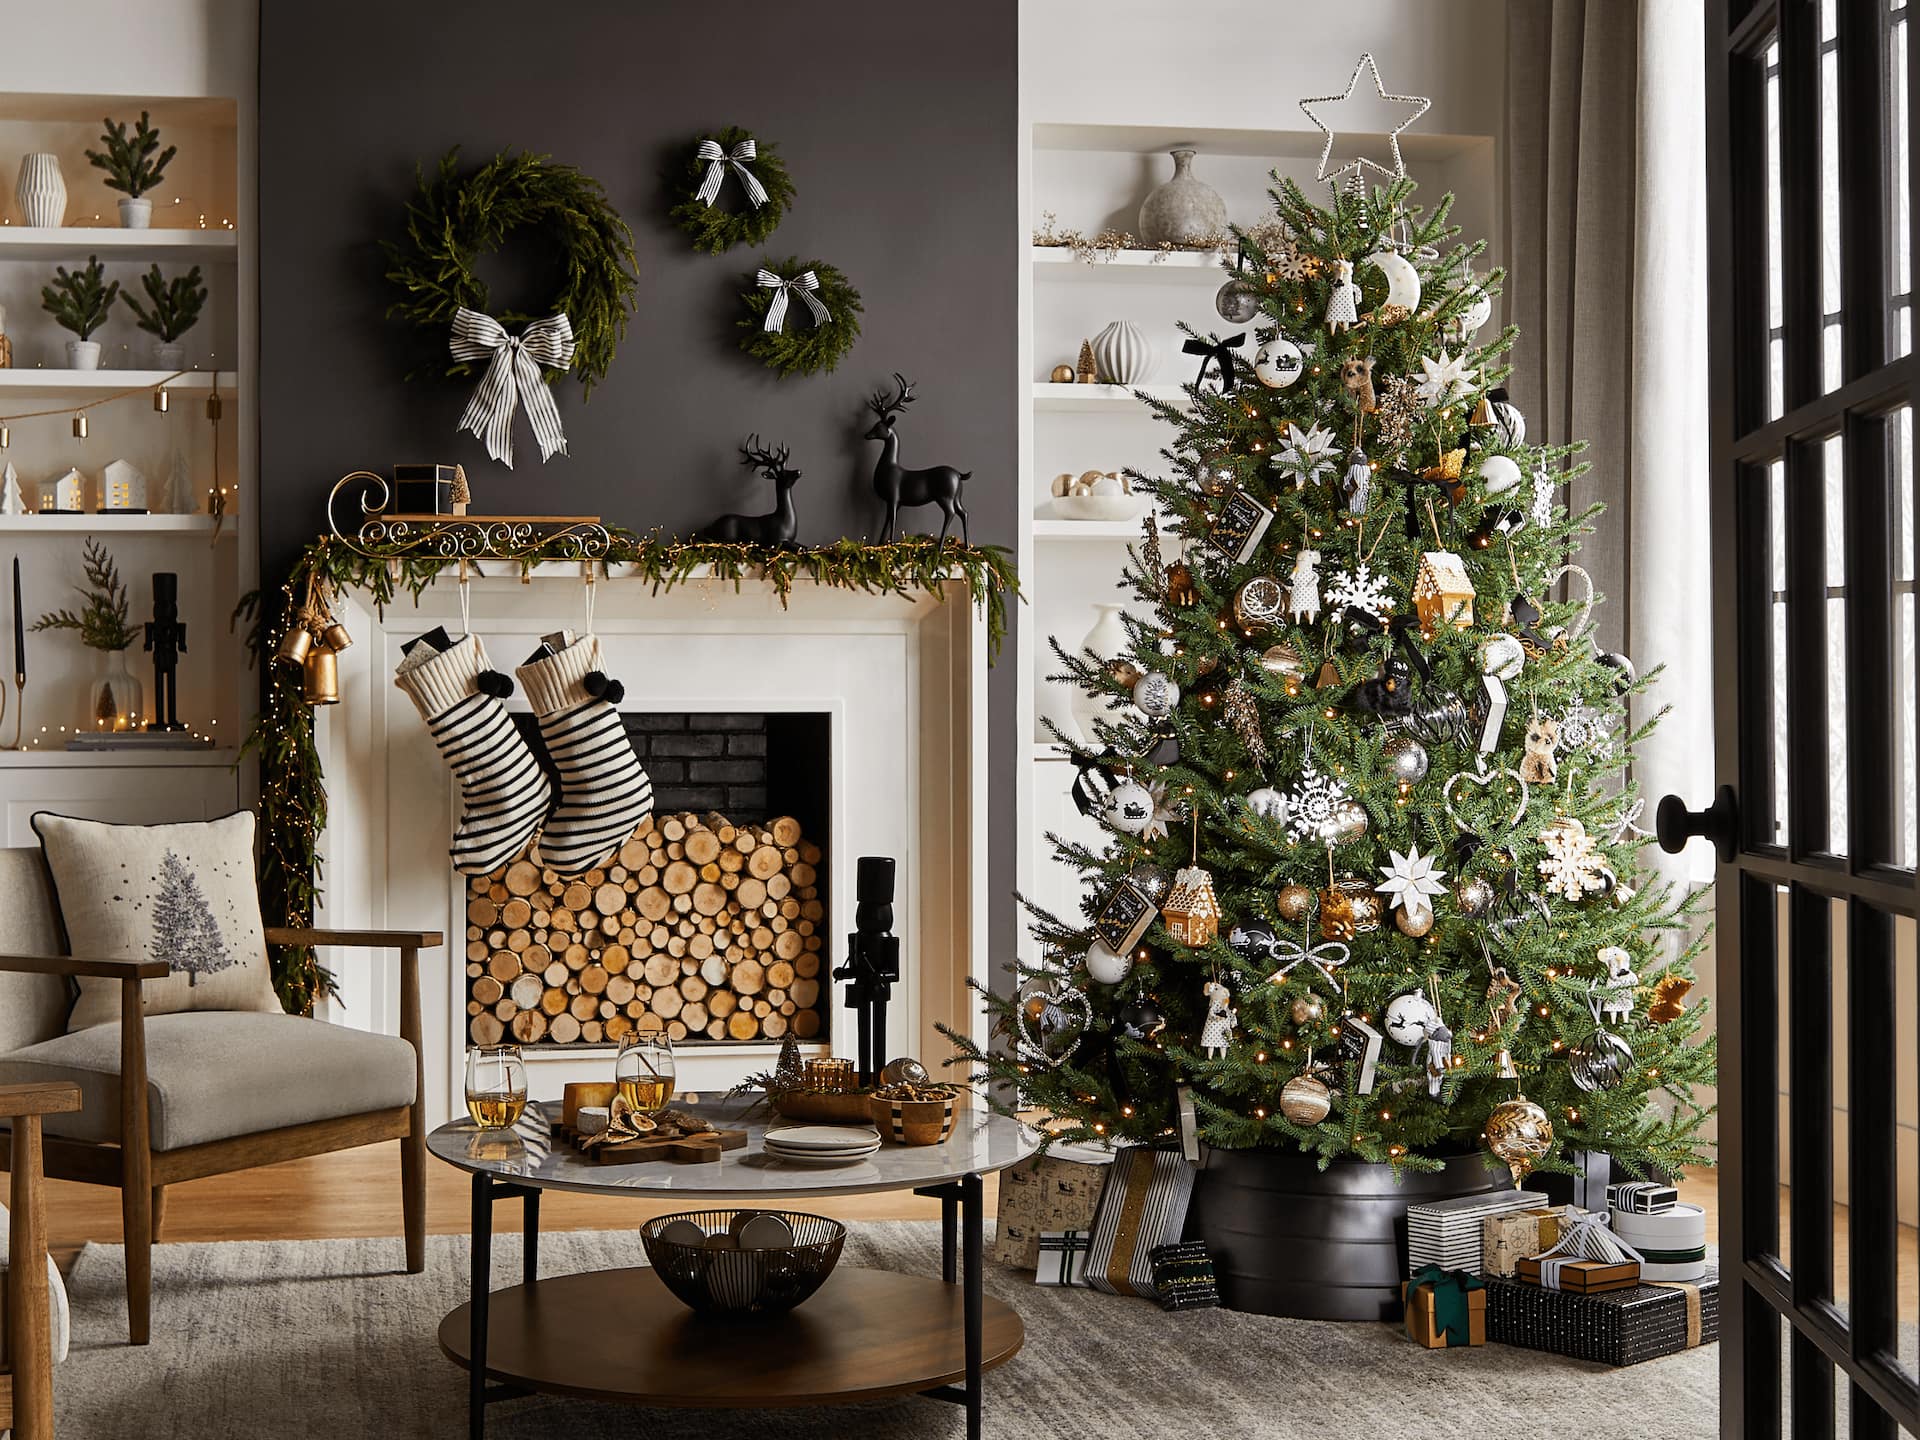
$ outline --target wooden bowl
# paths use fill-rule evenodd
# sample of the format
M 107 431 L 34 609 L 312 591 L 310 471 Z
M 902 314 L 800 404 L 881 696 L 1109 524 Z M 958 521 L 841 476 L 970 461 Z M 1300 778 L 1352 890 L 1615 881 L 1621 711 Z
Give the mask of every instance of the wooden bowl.
M 773 1094 L 770 1098 L 774 1109 L 782 1118 L 832 1124 L 865 1124 L 871 1120 L 870 1104 L 871 1096 L 864 1092 L 835 1092 L 793 1091 Z
M 940 1143 L 950 1136 L 956 1120 L 955 1097 L 949 1096 L 942 1100 L 892 1100 L 873 1095 L 870 1099 L 870 1117 L 882 1136 L 898 1144 L 922 1146 Z

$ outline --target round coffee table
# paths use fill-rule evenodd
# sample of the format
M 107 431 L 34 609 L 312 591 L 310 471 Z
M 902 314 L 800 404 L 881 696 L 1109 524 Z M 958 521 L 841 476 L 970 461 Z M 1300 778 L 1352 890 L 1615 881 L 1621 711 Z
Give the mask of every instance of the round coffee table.
M 547 1109 L 535 1102 L 512 1131 L 480 1131 L 467 1120 L 442 1125 L 427 1138 L 431 1153 L 473 1176 L 473 1238 L 470 1300 L 444 1318 L 438 1335 L 443 1353 L 470 1372 L 470 1436 L 483 1437 L 487 1402 L 537 1392 L 664 1407 L 767 1408 L 835 1404 L 917 1393 L 965 1405 L 970 1438 L 980 1436 L 983 1373 L 1017 1354 L 1025 1334 L 1013 1309 L 983 1295 L 983 1176 L 1014 1165 L 1038 1148 L 1027 1128 L 1001 1116 L 963 1112 L 949 1141 L 926 1147 L 884 1146 L 865 1161 L 825 1169 L 783 1163 L 761 1151 L 765 1120 L 747 1118 L 750 1101 L 685 1106 L 718 1127 L 747 1130 L 748 1143 L 713 1162 L 600 1163 L 581 1155 L 552 1131 Z M 937 1279 L 840 1266 L 812 1298 L 785 1315 L 726 1321 L 695 1316 L 647 1269 L 619 1269 L 540 1280 L 538 1276 L 538 1199 L 545 1189 L 687 1198 L 688 1209 L 712 1208 L 716 1202 L 778 1206 L 810 1198 L 908 1189 L 943 1201 L 943 1274 Z M 492 1206 L 510 1195 L 525 1199 L 523 1283 L 495 1293 L 491 1284 Z M 778 1333 L 778 1344 L 757 1347 L 766 1363 L 740 1367 L 737 1341 L 753 1331 Z

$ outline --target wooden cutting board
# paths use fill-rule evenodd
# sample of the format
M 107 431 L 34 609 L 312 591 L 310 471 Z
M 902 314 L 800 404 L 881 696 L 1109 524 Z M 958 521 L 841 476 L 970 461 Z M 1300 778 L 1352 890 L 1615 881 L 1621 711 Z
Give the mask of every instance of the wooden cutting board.
M 717 1163 L 724 1152 L 744 1148 L 747 1142 L 747 1131 L 734 1129 L 720 1129 L 689 1134 L 649 1135 L 628 1142 L 584 1148 L 578 1131 L 562 1125 L 555 1128 L 582 1157 L 601 1164 L 631 1164 L 652 1161 L 667 1161 L 679 1163 Z

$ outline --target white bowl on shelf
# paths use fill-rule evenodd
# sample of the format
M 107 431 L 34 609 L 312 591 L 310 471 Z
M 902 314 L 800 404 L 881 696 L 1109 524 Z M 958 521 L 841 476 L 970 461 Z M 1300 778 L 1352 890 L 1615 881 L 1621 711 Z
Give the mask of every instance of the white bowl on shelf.
M 1146 512 L 1149 496 L 1138 494 L 1055 496 L 1051 501 L 1051 512 L 1057 519 L 1082 521 L 1126 521 L 1140 519 Z

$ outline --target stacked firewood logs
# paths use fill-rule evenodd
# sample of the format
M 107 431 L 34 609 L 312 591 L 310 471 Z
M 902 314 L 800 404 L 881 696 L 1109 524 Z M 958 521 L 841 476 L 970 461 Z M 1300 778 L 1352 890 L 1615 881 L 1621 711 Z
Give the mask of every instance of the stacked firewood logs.
M 821 1029 L 824 906 L 817 886 L 821 849 L 803 838 L 798 821 L 784 816 L 762 825 L 736 825 L 718 814 L 651 816 L 605 866 L 569 880 L 524 859 L 469 882 L 467 941 L 469 1035 L 477 1044 L 616 1044 L 629 1033 L 663 1031 L 671 1038 L 745 1041 L 816 1037 Z

